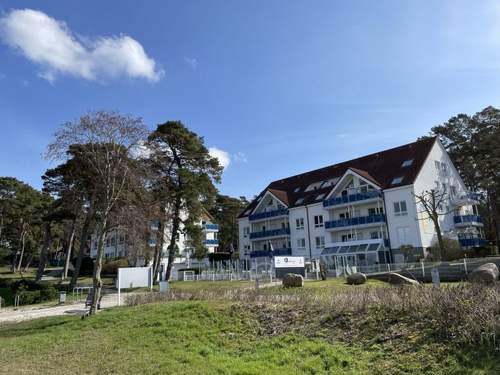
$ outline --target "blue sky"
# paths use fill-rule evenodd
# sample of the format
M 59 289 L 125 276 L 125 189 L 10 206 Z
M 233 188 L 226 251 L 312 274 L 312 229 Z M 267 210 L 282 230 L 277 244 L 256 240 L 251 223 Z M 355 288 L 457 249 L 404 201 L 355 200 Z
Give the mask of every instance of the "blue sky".
M 76 118 L 88 110 L 115 110 L 141 116 L 151 129 L 165 120 L 179 120 L 204 137 L 207 145 L 222 150 L 229 161 L 219 188 L 225 194 L 251 197 L 273 180 L 412 141 L 458 112 L 473 113 L 489 105 L 499 106 L 500 96 L 500 6 L 494 2 L 448 1 L 151 1 L 138 3 L 134 1 L 0 1 L 0 175 L 14 176 L 37 187 L 41 186 L 40 176 L 50 164 L 40 156 L 59 124 Z M 53 31 L 50 27 L 57 29 L 61 43 L 44 43 L 45 34 Z M 32 15 L 45 22 L 32 22 Z M 18 12 L 28 8 L 36 12 Z

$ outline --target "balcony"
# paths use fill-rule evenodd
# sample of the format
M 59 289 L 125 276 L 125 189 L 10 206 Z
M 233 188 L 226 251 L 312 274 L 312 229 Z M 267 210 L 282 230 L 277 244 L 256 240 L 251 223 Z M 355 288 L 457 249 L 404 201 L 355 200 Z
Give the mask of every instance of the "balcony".
M 451 199 L 451 203 L 456 206 L 460 206 L 475 205 L 479 204 L 482 199 L 482 195 L 479 193 L 471 192 L 467 192 L 466 194 L 459 196 L 452 196 Z
M 483 219 L 478 215 L 456 215 L 458 216 L 454 216 L 454 222 L 456 227 L 460 227 L 479 226 L 483 226 Z
M 276 229 L 250 233 L 250 239 L 254 240 L 269 237 L 286 236 L 290 235 L 290 228 L 279 228 L 281 229 Z
M 216 224 L 208 223 L 204 225 L 204 229 L 208 231 L 217 231 L 219 230 L 219 226 Z
M 325 222 L 325 228 L 331 230 L 337 230 L 346 228 L 354 226 L 363 226 L 365 227 L 372 226 L 379 223 L 385 223 L 386 219 L 385 214 L 377 214 L 373 215 L 358 217 L 329 221 Z
M 280 216 L 284 216 L 288 215 L 289 211 L 286 209 L 280 209 L 276 210 L 264 212 L 249 215 L 249 221 L 254 221 L 266 219 Z
M 204 244 L 210 246 L 215 246 L 219 245 L 219 243 L 218 239 L 206 239 L 208 240 L 204 240 Z
M 272 252 L 269 250 L 259 250 L 253 251 L 249 254 L 251 258 L 263 257 L 284 256 L 290 256 L 292 253 L 290 248 L 279 248 L 281 249 L 276 249 Z
M 381 196 L 381 191 L 370 191 L 369 192 L 359 193 L 341 196 L 342 197 L 336 197 L 324 200 L 323 205 L 325 208 L 328 207 L 354 203 L 363 201 L 371 199 L 380 198 Z
M 487 245 L 487 241 L 484 239 L 477 237 L 470 237 L 468 238 L 459 238 L 459 242 L 461 246 L 465 248 L 476 247 L 484 247 Z

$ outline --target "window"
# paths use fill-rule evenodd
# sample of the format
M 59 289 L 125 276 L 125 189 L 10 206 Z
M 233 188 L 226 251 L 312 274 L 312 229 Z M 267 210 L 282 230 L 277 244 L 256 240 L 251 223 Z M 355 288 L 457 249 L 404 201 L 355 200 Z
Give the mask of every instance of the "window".
M 109 247 L 110 245 L 110 239 L 108 236 L 106 239 L 106 247 Z
M 441 163 L 442 174 L 445 176 L 449 175 L 448 174 L 448 165 L 445 163 Z
M 346 242 L 354 240 L 356 240 L 356 238 L 354 234 L 344 234 L 343 236 L 342 234 L 341 240 L 342 242 Z
M 435 161 L 435 167 L 438 172 L 440 172 L 441 168 L 440 164 L 441 164 L 439 161 Z
M 248 237 L 248 236 L 250 232 L 250 228 L 248 227 L 244 227 L 243 230 L 243 235 L 245 238 Z
M 382 214 L 383 212 L 383 208 L 381 207 L 378 207 L 374 208 L 369 208 L 368 211 L 368 215 L 371 216 L 378 214 Z
M 455 197 L 457 195 L 457 191 L 456 186 L 451 185 L 450 188 L 450 192 L 452 197 Z
M 319 237 L 315 237 L 316 249 L 323 249 L 325 246 L 325 237 L 323 236 L 317 236 Z
M 124 242 L 124 235 L 122 234 L 120 234 L 119 239 L 119 244 L 123 244 Z
M 323 193 L 321 194 L 320 194 L 317 196 L 315 200 L 318 201 L 322 200 L 325 196 L 325 194 Z
M 413 159 L 409 159 L 411 160 L 406 160 L 403 162 L 401 167 L 408 167 L 412 165 L 413 161 Z
M 323 221 L 323 216 L 321 215 L 316 215 L 318 216 L 314 216 L 314 224 L 315 228 L 323 227 L 324 226 Z
M 304 229 L 304 218 L 297 218 L 296 221 L 296 228 L 297 230 L 301 230 Z
M 295 204 L 298 205 L 303 203 L 304 199 L 305 198 L 300 198 L 296 200 Z
M 268 206 L 272 206 L 274 202 L 272 198 L 271 198 L 268 203 Z
M 314 183 L 313 183 L 308 186 L 305 191 L 307 192 L 310 191 L 318 189 L 322 184 L 324 182 L 322 181 Z
M 299 187 L 301 186 L 297 187 L 294 189 L 294 193 L 298 193 L 300 191 L 301 187 Z
M 397 177 L 393 179 L 391 183 L 393 185 L 400 184 L 402 182 L 403 178 L 404 177 Z
M 395 216 L 406 216 L 407 214 L 407 208 L 406 201 L 401 201 L 397 202 L 394 202 L 394 208 Z
M 298 239 L 297 240 L 297 247 L 300 249 L 305 249 L 306 245 L 305 238 L 300 238 Z
M 435 187 L 438 192 L 440 189 L 440 182 L 439 181 L 435 181 Z
M 370 232 L 370 238 L 373 239 L 377 239 L 381 238 L 380 233 L 379 231 L 373 231 L 375 232 Z
M 410 243 L 409 238 L 410 231 L 408 226 L 404 226 L 406 227 L 397 227 L 397 233 L 400 246 L 401 245 L 409 244 Z

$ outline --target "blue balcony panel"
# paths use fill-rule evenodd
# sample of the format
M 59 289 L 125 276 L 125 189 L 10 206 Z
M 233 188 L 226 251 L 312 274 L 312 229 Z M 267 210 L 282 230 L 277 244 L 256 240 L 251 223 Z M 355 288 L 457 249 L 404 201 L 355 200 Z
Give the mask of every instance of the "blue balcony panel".
M 323 206 L 326 207 L 356 202 L 381 197 L 381 192 L 376 190 L 362 193 L 359 193 L 330 198 L 323 201 Z
M 458 216 L 454 216 L 454 223 L 457 224 L 468 224 L 479 223 L 483 224 L 483 218 L 478 215 L 456 215 Z
M 290 228 L 279 228 L 281 229 L 276 229 L 250 233 L 250 239 L 257 239 L 261 238 L 279 236 L 283 236 L 290 235 Z
M 207 230 L 212 230 L 216 231 L 219 230 L 219 226 L 216 224 L 208 223 L 204 225 L 204 228 Z
M 263 257 L 284 256 L 290 256 L 292 253 L 290 248 L 282 248 L 278 249 L 273 250 L 275 251 L 265 250 L 259 250 L 253 251 L 249 254 L 251 258 Z
M 204 244 L 207 245 L 218 245 L 219 243 L 218 239 L 208 239 L 204 241 Z
M 325 222 L 325 228 L 330 229 L 346 227 L 362 225 L 370 224 L 375 223 L 382 223 L 386 221 L 385 214 L 377 214 L 373 215 L 358 217 L 329 221 Z
M 476 237 L 471 237 L 473 238 L 459 238 L 459 242 L 462 247 L 484 247 L 487 245 L 487 241 L 484 239 Z
M 250 215 L 249 216 L 249 220 L 251 221 L 258 220 L 275 217 L 278 216 L 288 215 L 289 211 L 286 209 L 280 209 L 276 210 L 265 212 L 258 213 Z

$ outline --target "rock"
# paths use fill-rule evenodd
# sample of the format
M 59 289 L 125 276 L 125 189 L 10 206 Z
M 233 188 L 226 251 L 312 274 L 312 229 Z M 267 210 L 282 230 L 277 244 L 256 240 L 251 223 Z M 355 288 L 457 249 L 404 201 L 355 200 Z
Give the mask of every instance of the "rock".
M 289 273 L 283 277 L 282 282 L 283 287 L 303 287 L 303 284 L 304 280 L 302 276 L 302 275 L 297 274 Z
M 486 263 L 476 268 L 469 274 L 468 279 L 471 282 L 475 282 L 487 284 L 491 284 L 498 280 L 499 276 L 499 271 L 497 266 L 493 263 Z
M 360 285 L 365 283 L 367 279 L 366 275 L 362 273 L 355 273 L 348 275 L 346 280 L 347 284 L 354 285 Z
M 389 275 L 388 282 L 393 285 L 409 285 L 418 286 L 420 285 L 418 281 L 401 275 L 397 273 L 391 272 Z

